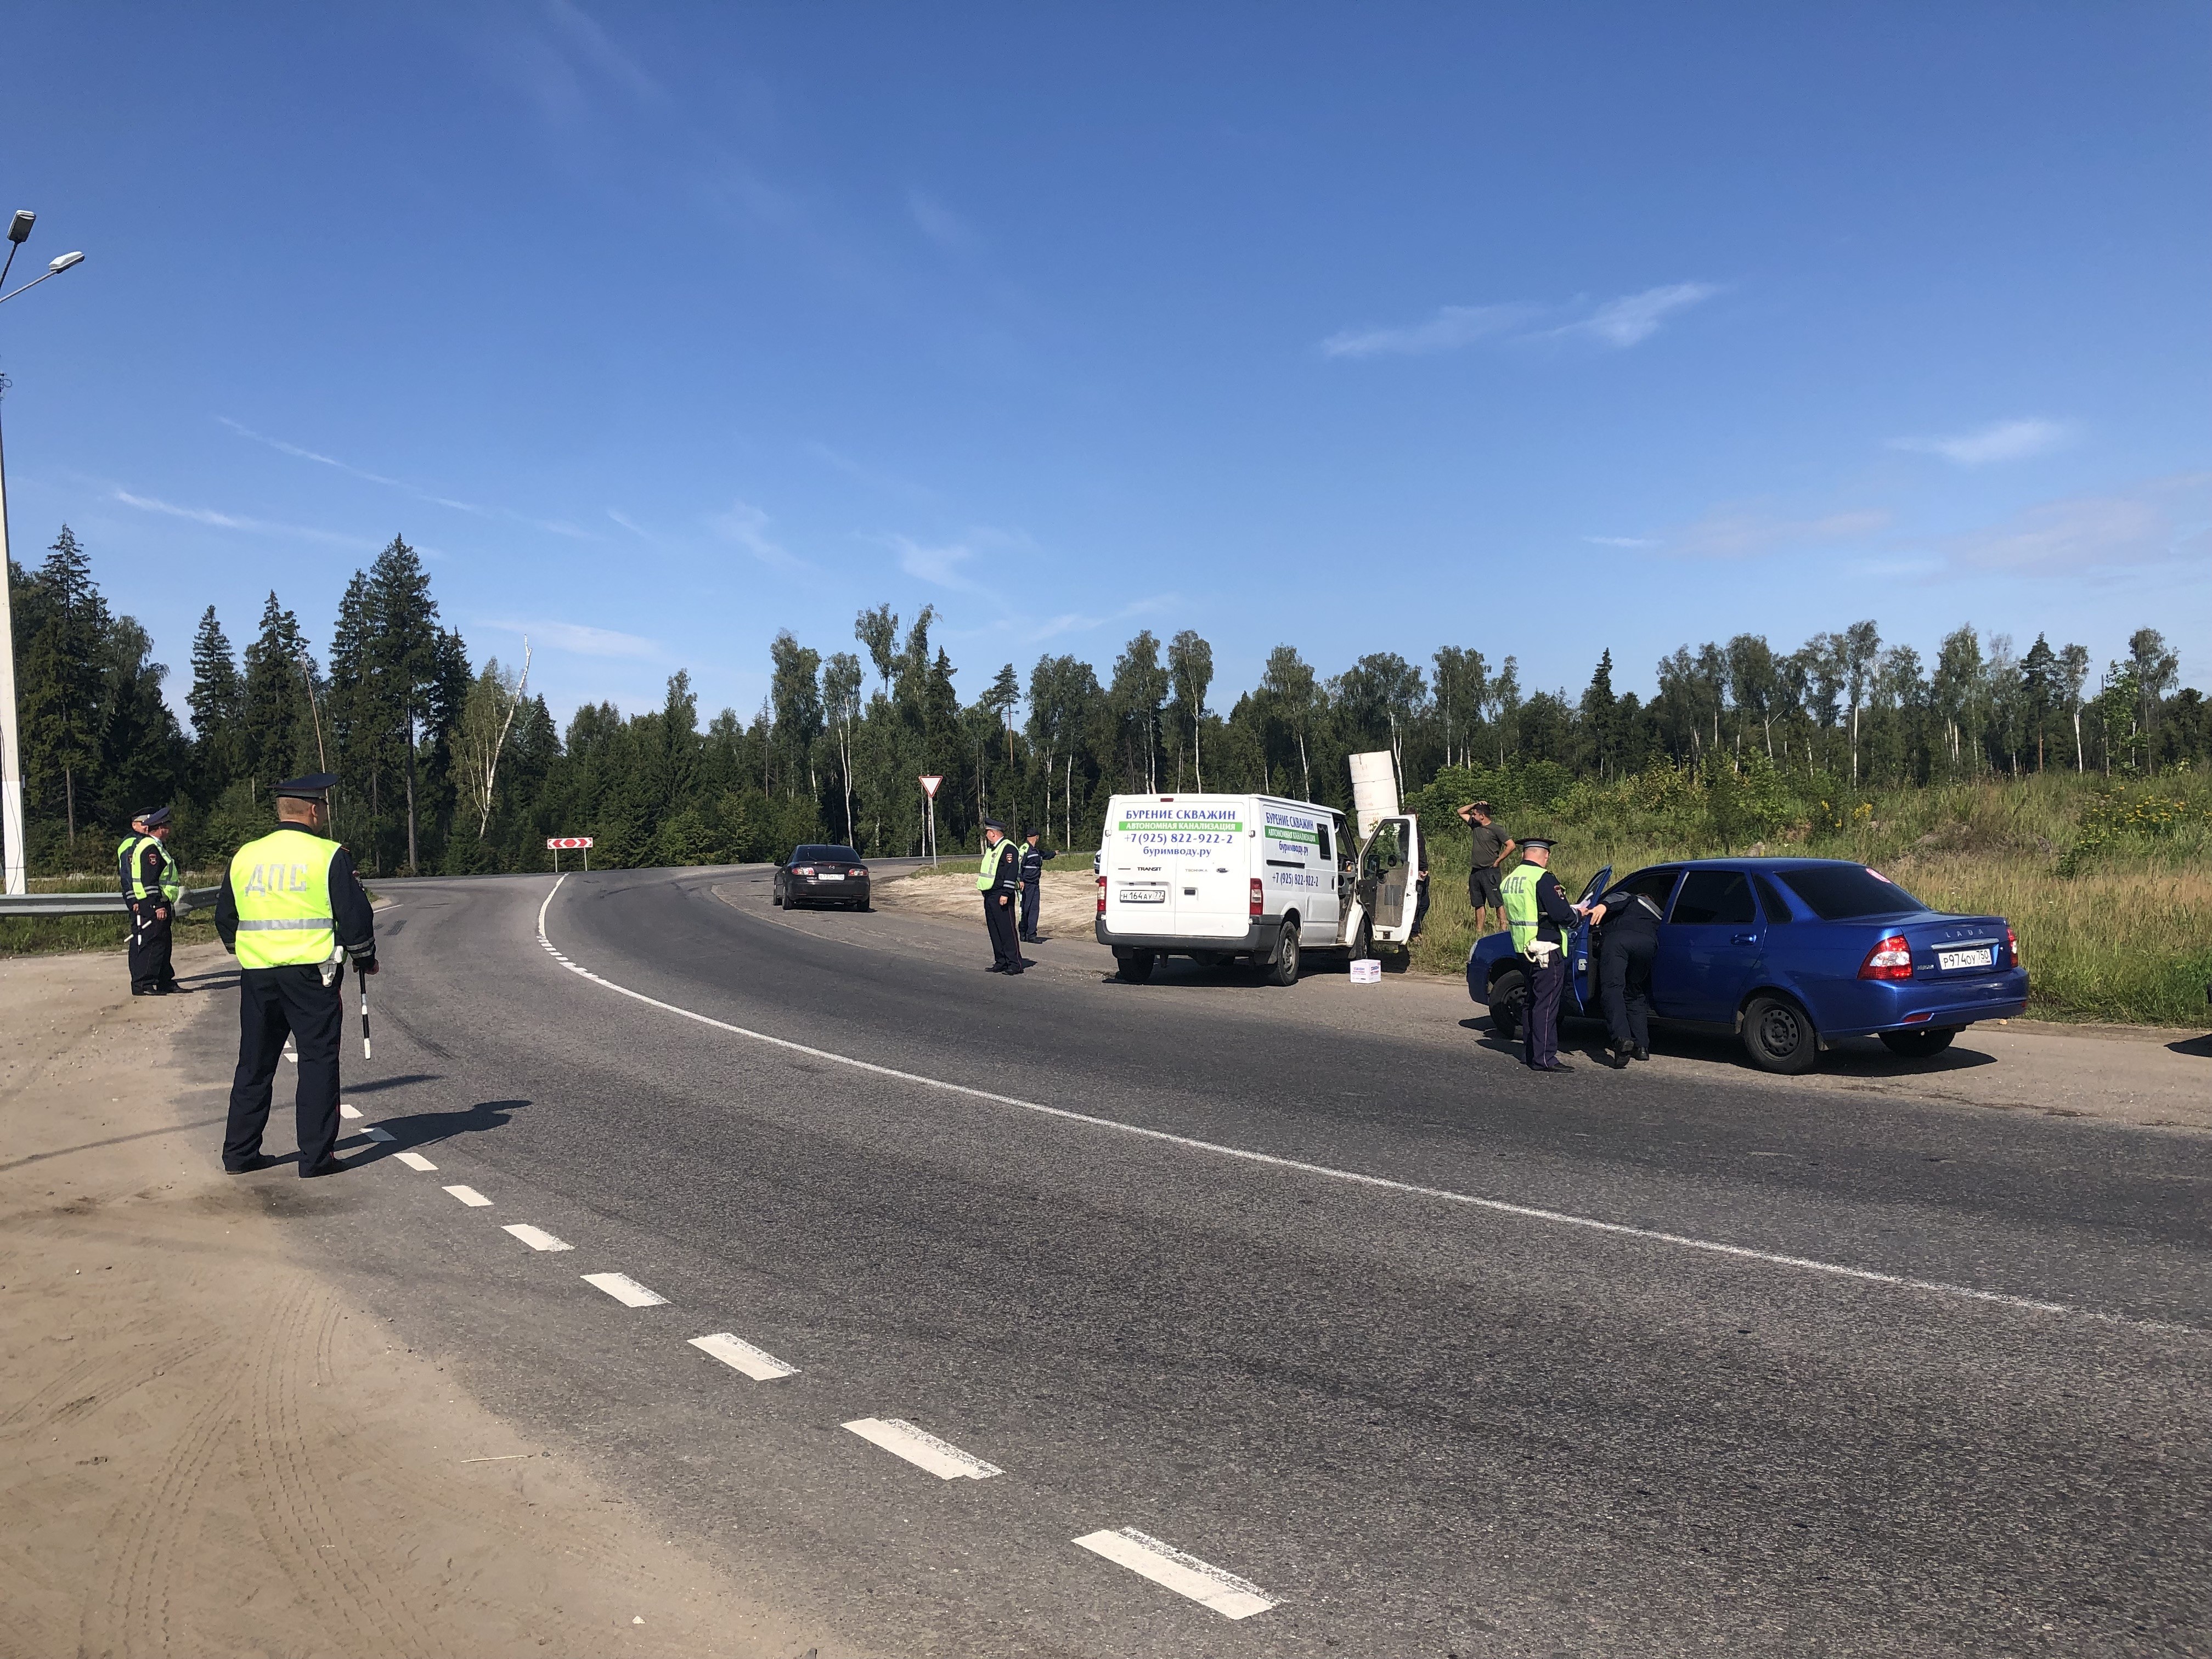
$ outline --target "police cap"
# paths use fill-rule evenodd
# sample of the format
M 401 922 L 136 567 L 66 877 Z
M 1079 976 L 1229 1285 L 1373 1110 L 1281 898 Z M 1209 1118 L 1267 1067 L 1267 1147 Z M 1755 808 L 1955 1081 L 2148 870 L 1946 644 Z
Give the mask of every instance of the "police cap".
M 1552 839 L 1542 837 L 1528 837 L 1523 839 L 1521 844 L 1523 851 L 1551 850 L 1555 843 Z
M 278 797 L 319 799 L 339 782 L 337 775 L 318 772 L 275 784 L 272 793 Z
M 994 818 L 987 817 L 982 822 L 982 828 L 991 830 L 996 830 L 1004 834 L 1006 829 L 1003 823 Z
M 134 822 L 141 823 L 149 830 L 168 823 L 171 819 L 171 809 L 166 805 L 146 812 Z

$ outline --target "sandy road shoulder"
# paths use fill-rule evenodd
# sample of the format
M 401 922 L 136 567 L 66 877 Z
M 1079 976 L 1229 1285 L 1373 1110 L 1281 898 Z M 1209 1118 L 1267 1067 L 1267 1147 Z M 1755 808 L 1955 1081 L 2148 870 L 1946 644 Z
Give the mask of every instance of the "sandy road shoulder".
M 11 1564 L 0 1654 L 468 1655 L 781 1655 L 843 1650 L 748 1600 L 716 1571 L 669 1545 L 624 1500 L 526 1440 L 289 1255 L 285 1231 L 255 1188 L 295 1178 L 289 1164 L 244 1179 L 219 1173 L 221 1089 L 186 1079 L 172 1047 L 189 1020 L 230 1017 L 232 994 L 134 1001 L 112 955 L 0 961 L 0 1557 Z M 227 988 L 228 957 L 205 948 L 179 954 L 182 975 Z M 277 1111 L 270 1150 L 289 1145 Z

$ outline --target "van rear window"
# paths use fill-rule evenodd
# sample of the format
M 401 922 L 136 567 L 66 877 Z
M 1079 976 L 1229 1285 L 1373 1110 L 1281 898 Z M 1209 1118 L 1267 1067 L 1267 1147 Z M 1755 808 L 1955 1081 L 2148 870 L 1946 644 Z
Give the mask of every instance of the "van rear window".
M 1821 920 L 1834 921 L 1905 915 L 1926 908 L 1914 896 L 1868 868 L 1853 865 L 1837 864 L 1779 871 L 1779 879 Z

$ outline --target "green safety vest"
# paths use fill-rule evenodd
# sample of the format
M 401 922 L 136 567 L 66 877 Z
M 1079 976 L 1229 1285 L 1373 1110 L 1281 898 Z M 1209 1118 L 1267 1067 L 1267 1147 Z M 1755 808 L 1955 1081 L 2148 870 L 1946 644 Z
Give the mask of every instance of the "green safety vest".
M 330 864 L 339 849 L 337 843 L 297 829 L 283 828 L 240 848 L 230 864 L 229 878 L 239 916 L 235 951 L 241 969 L 318 964 L 336 958 L 337 945 L 330 890 Z
M 988 894 L 995 886 L 999 863 L 1011 843 L 1003 838 L 998 845 L 984 847 L 976 882 L 977 891 Z
M 183 892 L 180 872 L 173 856 L 159 837 L 149 836 L 128 836 L 118 846 L 118 871 L 129 896 L 135 902 L 147 902 L 158 895 L 169 904 L 174 906 Z M 142 851 L 149 844 L 161 850 L 162 873 L 157 889 L 149 890 L 143 878 Z
M 1547 869 L 1524 860 L 1505 877 L 1501 885 L 1501 895 L 1516 952 L 1525 956 L 1536 938 L 1541 921 L 1534 888 Z

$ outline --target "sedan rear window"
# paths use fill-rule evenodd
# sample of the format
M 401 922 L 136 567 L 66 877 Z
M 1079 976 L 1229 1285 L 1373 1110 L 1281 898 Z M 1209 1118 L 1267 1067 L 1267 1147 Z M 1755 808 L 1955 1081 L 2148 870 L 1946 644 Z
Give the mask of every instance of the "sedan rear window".
M 794 852 L 792 859 L 794 863 L 809 861 L 858 863 L 860 856 L 852 848 L 831 846 L 802 846 Z
M 1757 921 L 1750 885 L 1743 873 L 1738 871 L 1700 869 L 1689 872 L 1674 902 L 1670 921 L 1676 925 L 1737 925 Z
M 1847 864 L 1836 864 L 1779 871 L 1779 879 L 1821 920 L 1834 921 L 1905 915 L 1926 908 L 1914 896 L 1867 867 Z

